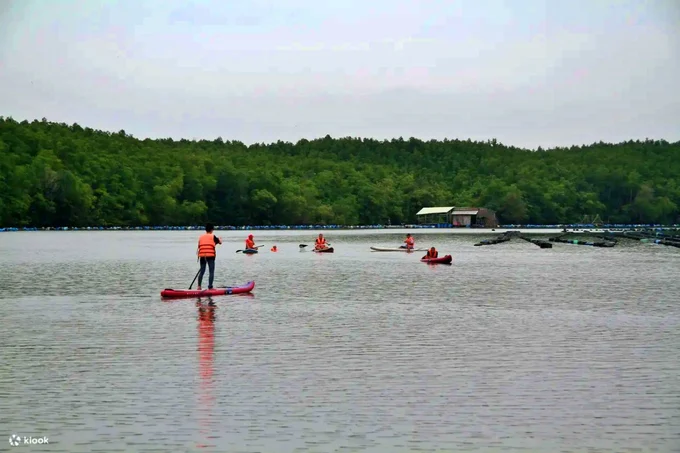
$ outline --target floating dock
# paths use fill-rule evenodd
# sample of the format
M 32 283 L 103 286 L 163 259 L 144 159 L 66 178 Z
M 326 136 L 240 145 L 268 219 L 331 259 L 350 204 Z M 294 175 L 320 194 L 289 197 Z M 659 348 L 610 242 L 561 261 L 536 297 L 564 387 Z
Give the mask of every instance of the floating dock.
M 601 236 L 609 239 L 607 240 L 616 240 L 616 238 L 622 238 L 632 240 L 636 240 L 645 243 L 651 243 L 680 248 L 680 231 L 678 230 L 661 231 L 653 230 L 637 230 L 633 231 L 625 231 L 607 232 Z
M 616 244 L 616 242 L 607 240 L 603 241 L 585 241 L 581 239 L 572 239 L 568 237 L 570 233 L 566 233 L 559 236 L 549 238 L 549 242 L 554 242 L 570 244 L 579 245 L 583 245 L 595 247 L 614 247 Z
M 549 242 L 543 240 L 530 238 L 523 235 L 517 231 L 510 231 L 503 233 L 494 239 L 489 239 L 483 240 L 473 245 L 475 246 L 492 245 L 507 242 L 515 238 L 521 239 L 527 242 L 529 242 L 542 248 L 552 248 L 552 244 Z

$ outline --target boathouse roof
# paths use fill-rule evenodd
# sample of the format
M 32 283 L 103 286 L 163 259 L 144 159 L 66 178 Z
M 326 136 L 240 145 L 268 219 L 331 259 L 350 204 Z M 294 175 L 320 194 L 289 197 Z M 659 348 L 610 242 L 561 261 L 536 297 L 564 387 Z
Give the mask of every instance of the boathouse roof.
M 455 215 L 476 215 L 479 213 L 479 209 L 465 208 L 461 209 L 459 208 L 454 210 L 452 214 Z
M 418 216 L 422 215 L 441 214 L 447 214 L 451 212 L 454 208 L 453 206 L 449 207 L 425 207 L 421 209 L 418 213 L 415 214 Z

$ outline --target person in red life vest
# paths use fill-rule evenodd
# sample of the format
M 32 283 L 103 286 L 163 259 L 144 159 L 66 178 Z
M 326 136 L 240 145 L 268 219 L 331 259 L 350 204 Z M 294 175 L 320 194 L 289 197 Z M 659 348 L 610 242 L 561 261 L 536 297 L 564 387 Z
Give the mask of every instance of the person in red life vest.
M 319 234 L 319 235 L 315 242 L 315 250 L 322 250 L 328 248 L 328 244 L 323 236 L 323 234 Z
M 273 252 L 277 252 L 277 250 L 278 250 L 276 245 L 273 245 L 271 249 L 269 249 Z
M 255 247 L 254 237 L 251 233 L 246 240 L 245 243 L 245 248 L 250 250 L 257 249 L 256 245 Z
M 207 265 L 209 269 L 209 280 L 208 289 L 213 289 L 214 273 L 215 268 L 216 248 L 216 244 L 222 244 L 221 240 L 213 234 L 214 226 L 209 223 L 205 226 L 206 233 L 199 237 L 197 252 L 200 262 L 200 269 L 198 277 L 198 290 L 202 290 L 202 281 Z
M 412 238 L 411 234 L 407 234 L 406 240 L 403 242 L 407 245 L 400 247 L 410 249 L 408 250 L 414 249 L 415 243 L 413 237 Z
M 431 247 L 427 252 L 423 259 L 436 258 L 438 258 L 438 252 L 435 247 Z

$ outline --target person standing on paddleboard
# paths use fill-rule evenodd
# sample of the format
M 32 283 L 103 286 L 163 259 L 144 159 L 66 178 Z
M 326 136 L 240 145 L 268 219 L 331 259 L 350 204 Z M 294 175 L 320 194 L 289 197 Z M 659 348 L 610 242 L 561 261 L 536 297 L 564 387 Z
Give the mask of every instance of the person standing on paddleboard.
M 201 284 L 207 265 L 209 269 L 209 282 L 208 289 L 213 289 L 214 273 L 215 268 L 216 248 L 216 244 L 222 244 L 221 240 L 213 234 L 214 226 L 209 223 L 205 226 L 206 233 L 199 237 L 197 252 L 200 262 L 200 269 L 198 277 L 198 290 L 202 290 Z

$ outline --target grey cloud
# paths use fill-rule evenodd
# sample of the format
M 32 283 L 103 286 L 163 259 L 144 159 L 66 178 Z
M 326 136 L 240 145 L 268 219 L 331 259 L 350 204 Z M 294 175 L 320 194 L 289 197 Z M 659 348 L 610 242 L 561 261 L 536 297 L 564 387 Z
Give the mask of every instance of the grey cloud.
M 191 26 L 167 27 L 167 20 L 205 21 L 211 10 L 184 8 L 135 28 L 141 19 L 85 29 L 67 27 L 64 33 L 55 36 L 53 25 L 39 33 L 22 32 L 16 25 L 6 36 L 14 46 L 0 45 L 0 115 L 31 119 L 42 118 L 110 130 L 123 129 L 139 137 L 212 138 L 238 139 L 247 143 L 334 136 L 498 139 L 507 144 L 533 148 L 652 137 L 680 141 L 680 69 L 677 34 L 651 14 L 639 15 L 641 23 L 623 27 L 623 14 L 610 19 L 603 29 L 576 27 L 569 21 L 525 32 L 521 24 L 511 24 L 487 37 L 468 23 L 451 34 L 455 24 L 465 23 L 465 18 L 430 20 L 440 28 L 426 34 L 425 27 L 411 26 L 418 34 L 390 34 L 394 27 L 341 36 L 342 16 L 322 34 L 280 34 L 275 29 L 238 39 L 226 32 L 191 37 Z M 499 23 L 509 12 L 499 11 L 486 21 Z M 320 8 L 310 11 L 305 20 L 330 13 Z M 416 14 L 424 24 L 429 2 Z M 274 12 L 282 16 L 294 10 L 281 7 Z M 406 22 L 403 10 L 390 16 Z M 253 12 L 236 11 L 234 17 L 246 17 Z M 533 20 L 543 14 L 536 9 L 531 13 Z M 129 12 L 117 11 L 118 22 Z M 213 14 L 216 21 L 226 10 Z

